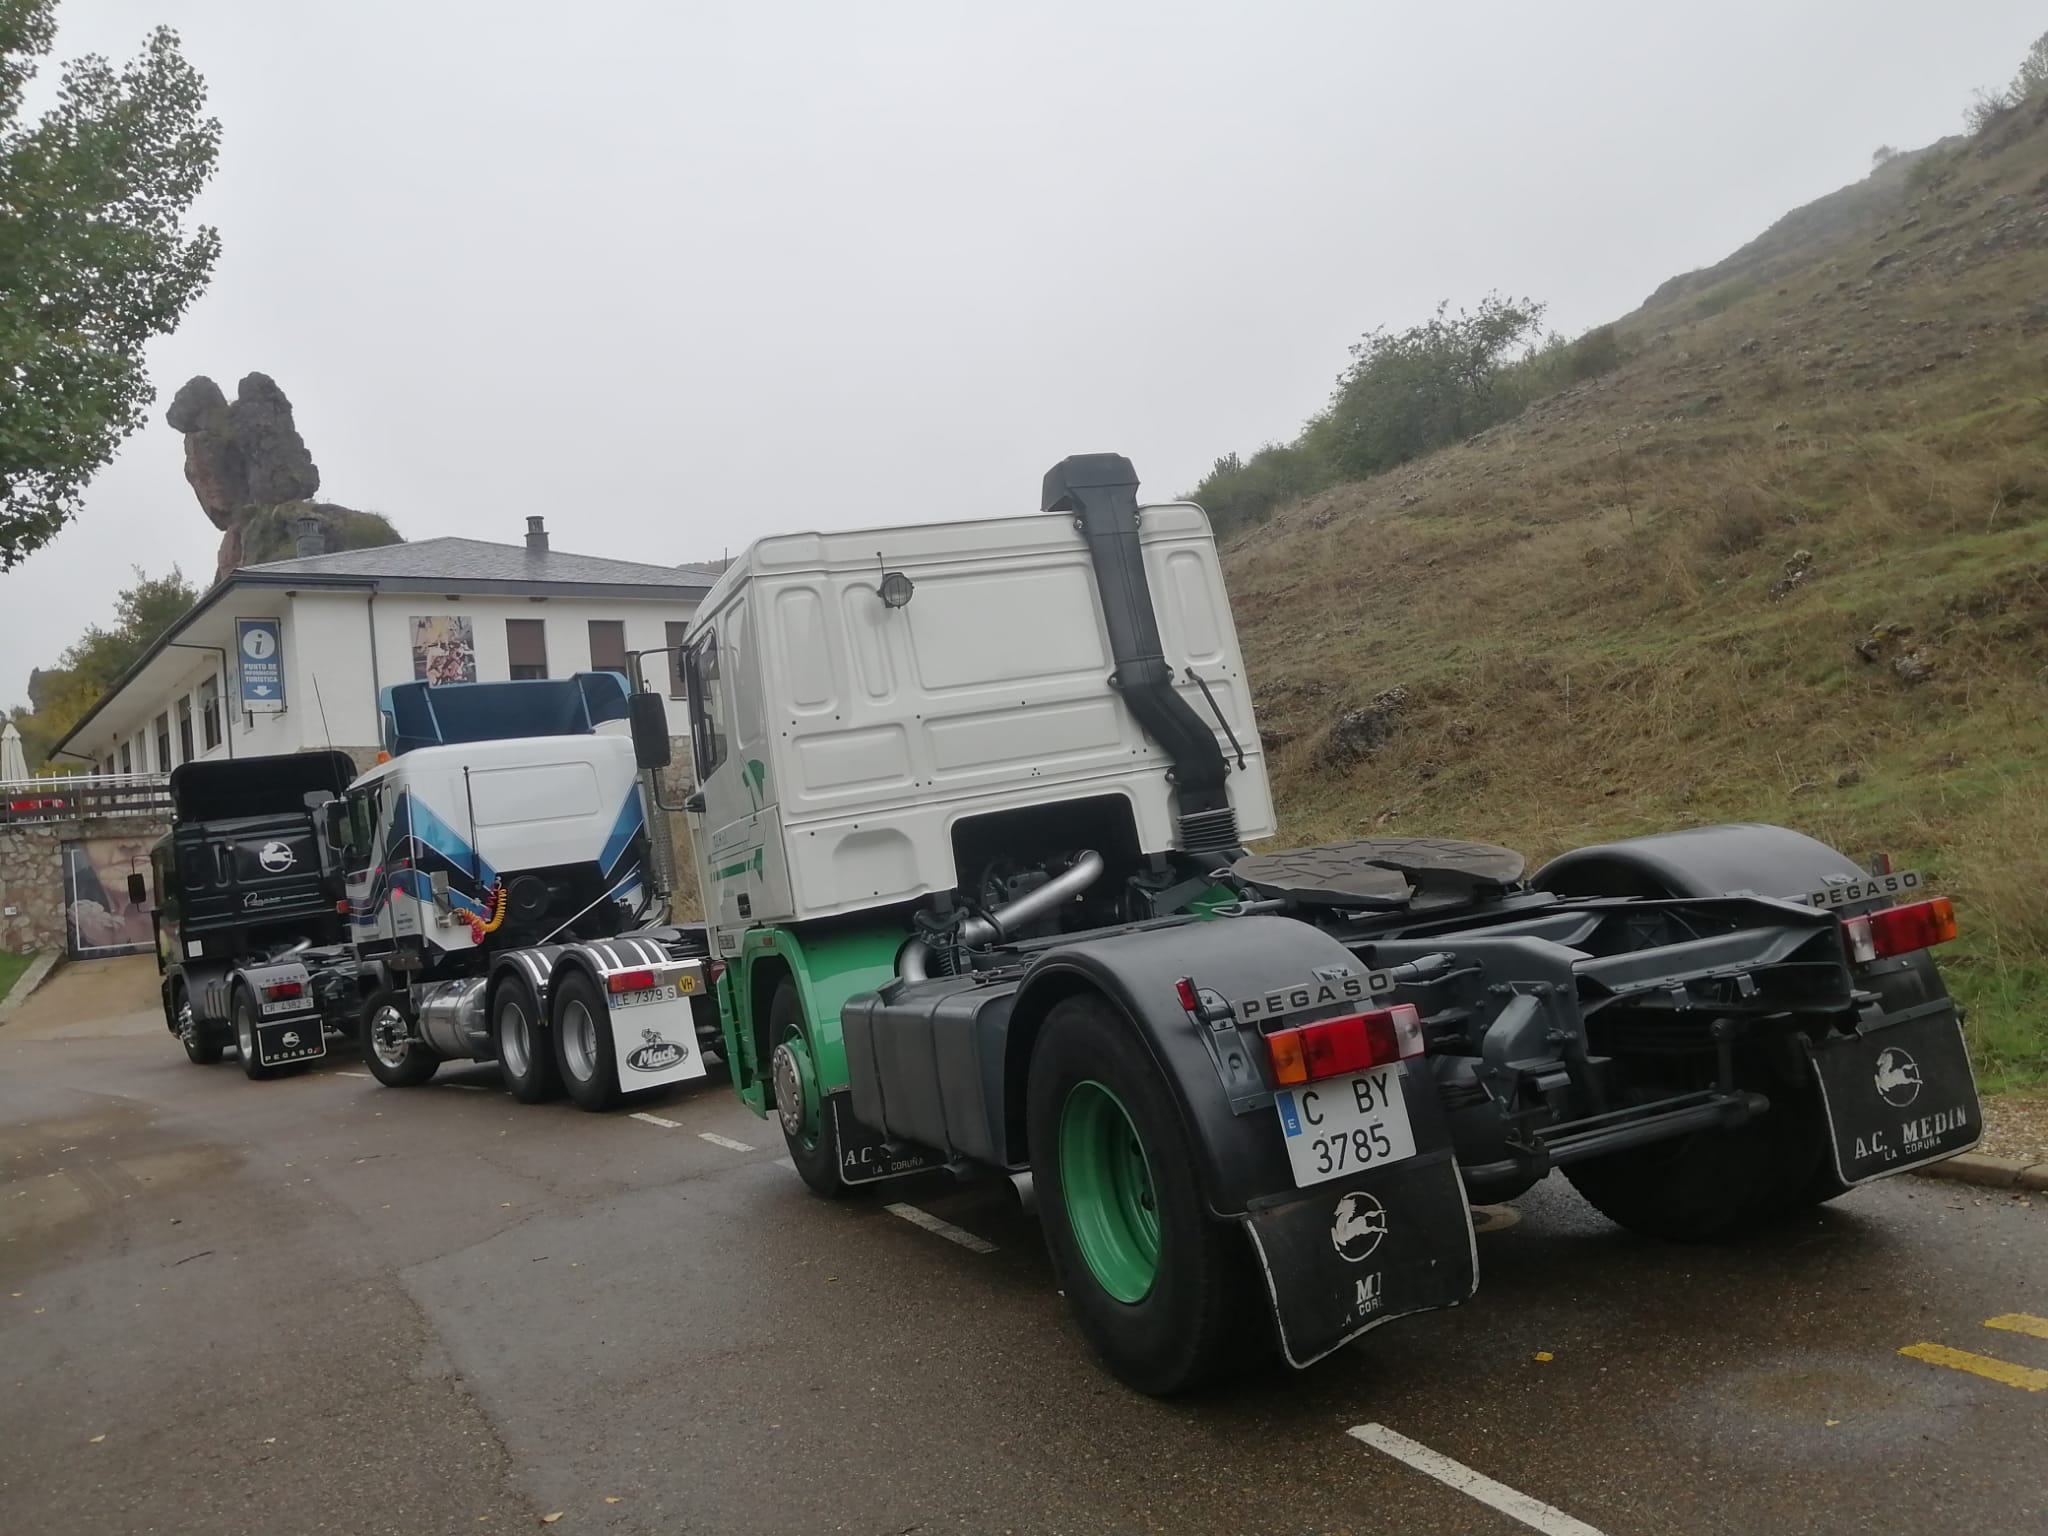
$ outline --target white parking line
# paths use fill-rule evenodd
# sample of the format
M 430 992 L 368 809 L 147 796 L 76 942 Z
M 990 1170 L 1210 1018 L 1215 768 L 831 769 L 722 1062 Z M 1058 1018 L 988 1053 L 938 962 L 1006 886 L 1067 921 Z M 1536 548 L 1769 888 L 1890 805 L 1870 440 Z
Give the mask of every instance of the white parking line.
M 631 1112 L 630 1118 L 664 1128 L 679 1128 L 680 1122 L 673 1121 L 647 1112 Z
M 890 1203 L 884 1209 L 896 1216 L 978 1254 L 987 1254 L 997 1251 L 995 1245 L 966 1230 L 945 1221 L 915 1206 L 903 1203 Z
M 757 1150 L 750 1144 L 712 1132 L 699 1132 L 699 1138 L 713 1144 L 735 1152 L 751 1152 Z
M 1571 1516 L 1489 1478 L 1376 1422 L 1349 1428 L 1347 1434 L 1547 1536 L 1602 1536 L 1601 1532 Z
M 339 1070 L 334 1075 L 346 1076 L 355 1078 L 370 1079 L 372 1074 L 365 1072 L 361 1072 L 349 1070 Z
M 788 1155 L 775 1160 L 776 1164 L 793 1174 L 797 1172 L 794 1162 Z

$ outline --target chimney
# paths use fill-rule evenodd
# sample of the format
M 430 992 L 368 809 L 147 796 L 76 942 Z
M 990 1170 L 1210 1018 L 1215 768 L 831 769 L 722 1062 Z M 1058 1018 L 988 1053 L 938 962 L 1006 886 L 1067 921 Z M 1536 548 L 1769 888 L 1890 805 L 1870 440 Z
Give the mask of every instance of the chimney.
M 544 526 L 543 518 L 537 515 L 526 518 L 527 528 L 525 539 L 525 545 L 529 553 L 546 553 L 549 548 L 549 538 Z
M 291 527 L 294 535 L 296 556 L 302 558 L 317 556 L 325 553 L 324 531 L 320 519 L 313 514 L 302 514 L 292 520 Z

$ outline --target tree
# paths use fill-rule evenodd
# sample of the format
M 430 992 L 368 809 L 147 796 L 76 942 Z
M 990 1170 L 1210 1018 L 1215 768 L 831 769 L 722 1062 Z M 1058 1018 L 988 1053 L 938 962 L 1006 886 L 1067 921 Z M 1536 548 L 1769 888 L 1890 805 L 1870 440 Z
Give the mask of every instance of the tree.
M 2048 93 L 2048 32 L 2034 41 L 2024 58 L 2006 94 L 2015 106 Z
M 152 578 L 136 567 L 133 584 L 121 590 L 115 602 L 115 621 L 111 629 L 94 625 L 65 650 L 55 668 L 37 671 L 31 683 L 32 709 L 15 709 L 11 715 L 24 737 L 24 746 L 32 768 L 47 759 L 53 748 L 128 669 L 161 636 L 197 603 L 199 594 L 175 566 L 166 576 Z
M 187 233 L 184 216 L 215 167 L 220 135 L 218 120 L 202 117 L 204 82 L 179 53 L 177 34 L 164 27 L 152 33 L 139 57 L 117 71 L 104 57 L 86 56 L 63 67 L 55 105 L 31 125 L 19 121 L 26 84 L 52 46 L 56 0 L 0 0 L 0 572 L 11 568 L 74 517 L 83 488 L 141 422 L 154 393 L 144 372 L 143 347 L 154 337 L 169 333 L 205 286 L 219 251 L 218 233 L 205 225 Z
M 1392 335 L 1383 329 L 1370 333 L 1351 349 L 1352 364 L 1340 378 L 1327 415 L 1310 435 L 1329 444 L 1331 460 L 1344 475 L 1363 478 L 1463 438 L 1512 415 L 1524 402 L 1515 390 L 1503 387 L 1503 374 L 1516 352 L 1538 336 L 1544 305 L 1489 293 L 1472 312 L 1450 313 L 1446 301 L 1427 322 Z

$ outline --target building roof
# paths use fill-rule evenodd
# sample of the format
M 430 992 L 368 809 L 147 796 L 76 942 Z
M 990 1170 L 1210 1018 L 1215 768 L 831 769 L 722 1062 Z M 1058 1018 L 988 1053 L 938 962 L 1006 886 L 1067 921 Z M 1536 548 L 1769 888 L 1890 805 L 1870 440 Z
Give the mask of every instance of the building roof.
M 437 588 L 450 583 L 475 583 L 502 590 L 509 583 L 564 584 L 587 588 L 649 588 L 658 596 L 695 596 L 708 589 L 714 576 L 690 566 L 665 566 L 449 536 L 266 563 L 237 569 L 228 579 L 259 578 L 269 585 L 274 578 L 293 577 L 313 586 L 332 579 L 354 584 L 367 580 L 386 581 L 422 580 Z
M 664 566 L 451 536 L 284 560 L 238 568 L 216 582 L 195 605 L 140 655 L 51 750 L 61 754 L 165 651 L 232 590 L 249 588 L 454 593 L 601 598 L 648 601 L 700 601 L 713 584 L 715 573 L 694 565 Z

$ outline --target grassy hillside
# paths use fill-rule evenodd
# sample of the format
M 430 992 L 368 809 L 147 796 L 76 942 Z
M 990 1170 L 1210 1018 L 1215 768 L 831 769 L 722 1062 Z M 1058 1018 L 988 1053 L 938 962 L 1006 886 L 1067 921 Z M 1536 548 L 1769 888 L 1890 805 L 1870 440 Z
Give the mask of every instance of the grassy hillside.
M 1777 820 L 1862 855 L 1879 848 L 1938 877 L 1956 900 L 1965 941 L 1948 953 L 1988 1087 L 2048 1076 L 2048 441 L 2048 100 L 1794 215 L 1718 267 L 1673 281 L 1617 326 L 1623 363 L 1465 442 L 1385 474 L 1301 499 L 1226 544 L 1227 570 L 1274 760 L 1286 839 L 1309 841 L 1390 829 L 1487 838 L 1541 857 L 1590 840 L 1718 820 Z M 1340 716 L 1371 709 L 1383 729 L 1331 734 Z

